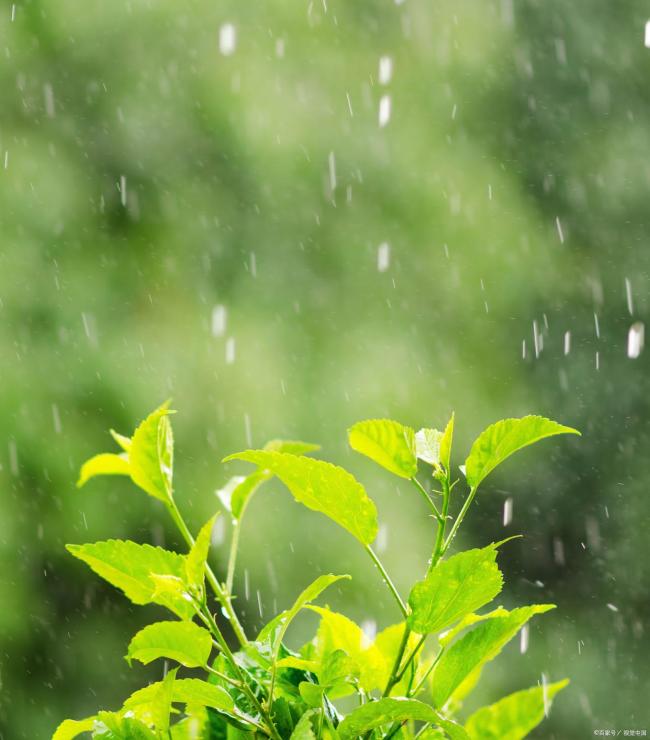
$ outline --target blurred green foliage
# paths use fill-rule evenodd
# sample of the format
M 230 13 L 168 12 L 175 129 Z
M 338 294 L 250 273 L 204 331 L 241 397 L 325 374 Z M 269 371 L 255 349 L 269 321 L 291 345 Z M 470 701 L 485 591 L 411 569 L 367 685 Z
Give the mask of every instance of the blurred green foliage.
M 345 428 L 359 418 L 389 416 L 414 426 L 442 426 L 454 408 L 465 436 L 455 441 L 459 464 L 474 433 L 501 416 L 541 413 L 583 430 L 583 438 L 510 463 L 481 493 L 466 533 L 478 546 L 503 535 L 503 500 L 513 497 L 514 517 L 506 532 L 525 532 L 526 544 L 513 543 L 502 560 L 510 587 L 504 602 L 555 601 L 560 608 L 533 630 L 525 656 L 513 649 L 485 674 L 479 699 L 490 700 L 539 679 L 540 665 L 551 679 L 570 674 L 572 682 L 541 731 L 544 737 L 583 737 L 594 729 L 648 727 L 643 625 L 649 616 L 648 516 L 649 356 L 626 357 L 627 329 L 650 309 L 648 118 L 650 111 L 644 3 L 508 0 L 377 3 L 360 0 L 234 2 L 19 0 L 0 7 L 2 107 L 0 111 L 0 349 L 2 353 L 0 515 L 0 734 L 5 738 L 47 738 L 61 717 L 86 715 L 101 699 L 109 709 L 158 669 L 130 668 L 117 656 L 151 615 L 132 608 L 66 555 L 63 544 L 118 536 L 179 546 L 159 507 L 120 480 L 99 482 L 80 493 L 74 487 L 79 464 L 108 443 L 107 426 L 129 433 L 148 410 L 170 395 L 177 406 L 177 500 L 196 525 L 218 505 L 212 493 L 229 475 L 218 462 L 225 454 L 279 435 L 323 442 L 324 456 L 352 468 L 376 498 L 387 537 L 385 558 L 400 586 L 422 571 L 431 547 L 427 514 L 416 494 L 346 451 Z M 336 554 L 358 583 L 340 589 L 335 607 L 383 626 L 396 618 L 389 600 L 381 614 L 367 614 L 369 569 L 349 537 L 296 506 L 277 484 L 254 502 L 264 512 L 244 532 L 239 605 L 251 630 L 293 598 Z M 219 30 L 227 22 L 237 29 L 234 54 L 219 53 Z M 391 120 L 380 128 L 377 108 L 382 95 L 391 95 Z M 379 58 L 393 59 L 393 79 L 379 85 Z M 214 307 L 226 307 L 226 333 L 215 337 Z M 388 270 L 378 271 L 378 246 L 390 244 Z

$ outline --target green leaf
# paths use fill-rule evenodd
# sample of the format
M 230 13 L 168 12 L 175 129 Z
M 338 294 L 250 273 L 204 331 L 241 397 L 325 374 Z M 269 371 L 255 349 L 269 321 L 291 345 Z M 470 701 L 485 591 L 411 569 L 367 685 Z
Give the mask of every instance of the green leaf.
M 173 438 L 171 426 L 168 417 L 171 412 L 167 402 L 148 416 L 137 428 L 132 438 L 129 453 L 130 472 L 133 482 L 150 495 L 166 502 L 172 497 L 173 453 Z
M 204 583 L 205 567 L 211 542 L 211 536 L 214 524 L 219 514 L 217 513 L 202 527 L 197 537 L 186 558 L 186 567 L 187 581 L 190 587 L 202 593 Z
M 502 589 L 503 577 L 496 563 L 497 542 L 486 547 L 462 552 L 438 563 L 425 579 L 414 586 L 409 596 L 410 614 L 407 621 L 412 630 L 420 634 L 438 632 L 491 601 Z
M 283 612 L 276 617 L 270 624 L 273 628 L 263 630 L 260 636 L 263 640 L 267 632 L 270 639 L 273 651 L 276 656 L 285 634 L 291 622 L 303 608 L 317 598 L 324 590 L 337 581 L 344 579 L 350 579 L 350 575 L 337 575 L 329 574 L 320 576 L 307 587 L 303 591 L 298 597 L 290 609 Z
M 317 444 L 302 442 L 304 441 L 293 440 L 273 439 L 266 443 L 264 449 L 268 451 L 272 451 L 288 453 L 296 455 L 304 455 L 318 450 L 322 447 Z
M 403 478 L 412 478 L 417 472 L 416 442 L 414 430 L 399 423 L 391 420 L 366 420 L 353 425 L 348 431 L 349 445 L 356 451 L 368 457 L 389 471 Z
M 363 544 L 370 544 L 377 535 L 377 512 L 374 504 L 361 484 L 347 471 L 324 461 L 290 454 L 260 450 L 250 450 L 228 456 L 224 462 L 236 459 L 243 460 L 253 463 L 277 476 L 289 489 L 296 500 L 313 510 L 323 513 L 347 530 Z
M 384 698 L 361 705 L 353 710 L 341 723 L 338 728 L 341 740 L 349 740 L 361 736 L 374 729 L 395 722 L 404 722 L 410 720 L 429 722 L 442 728 L 454 740 L 467 740 L 467 734 L 462 727 L 451 721 L 445 719 L 429 705 L 414 699 L 394 698 Z
M 228 692 L 223 688 L 199 679 L 178 679 L 173 682 L 172 702 L 204 706 L 228 713 L 234 712 L 234 701 Z M 136 691 L 125 701 L 123 708 L 138 713 L 142 711 L 149 711 L 147 707 L 154 701 L 162 682 L 156 682 Z
M 212 637 L 208 631 L 192 622 L 186 621 L 166 621 L 149 625 L 137 633 L 130 642 L 126 659 L 130 662 L 134 659 L 147 664 L 159 658 L 167 658 L 175 661 L 186 667 L 201 667 L 207 664 L 212 648 Z
M 377 634 L 375 640 L 374 645 L 381 655 L 383 659 L 385 668 L 383 674 L 377 677 L 381 688 L 384 688 L 388 681 L 401 644 L 404 632 L 405 622 L 400 622 L 386 628 Z M 399 683 L 394 686 L 393 693 L 398 696 L 406 693 L 410 677 L 410 671 L 406 671 L 404 676 Z M 409 655 L 419 641 L 418 636 L 412 632 L 409 636 L 405 653 Z M 419 661 L 417 656 L 411 664 L 417 668 Z
M 322 705 L 323 697 L 326 687 L 307 681 L 302 681 L 299 685 L 299 692 L 302 699 L 309 707 L 316 708 L 320 707 Z
M 235 476 L 231 477 L 224 487 L 220 489 L 216 492 L 219 499 L 235 520 L 241 519 L 244 513 L 250 499 L 260 486 L 263 483 L 272 477 L 270 474 L 264 471 L 257 470 L 247 476 Z
M 440 443 L 440 461 L 448 473 L 451 469 L 451 451 L 453 439 L 455 416 L 453 412 L 443 434 Z
M 513 453 L 544 438 L 561 434 L 581 434 L 576 430 L 539 416 L 527 416 L 522 418 L 505 419 L 490 426 L 483 431 L 473 444 L 465 464 L 465 473 L 468 484 L 475 489 L 484 480 L 489 473 Z
M 187 600 L 178 594 L 168 593 L 156 594 L 157 588 L 151 575 L 156 574 L 175 577 L 185 582 L 185 558 L 179 554 L 146 544 L 142 545 L 129 541 L 109 540 L 90 544 L 65 546 L 72 555 L 87 563 L 94 572 L 122 591 L 135 604 L 157 603 L 167 607 L 183 619 L 190 619 L 194 614 L 194 608 Z
M 443 434 L 436 429 L 424 428 L 418 431 L 415 436 L 416 452 L 417 458 L 435 467 L 439 467 L 441 461 L 440 456 L 440 446 Z
M 313 657 L 322 669 L 330 655 L 339 650 L 348 655 L 356 664 L 360 679 L 360 685 L 364 690 L 369 691 L 378 688 L 383 688 L 390 668 L 374 643 L 369 643 L 368 639 L 361 628 L 351 620 L 343 615 L 318 606 L 310 606 L 309 608 L 320 615 L 321 619 L 314 642 L 315 653 Z
M 66 719 L 58 726 L 51 740 L 72 740 L 82 733 L 92 731 L 94 727 L 96 718 L 95 715 L 81 720 Z
M 438 641 L 440 645 L 446 648 L 458 634 L 467 628 L 492 617 L 507 616 L 510 612 L 500 606 L 495 609 L 484 614 L 480 614 L 472 613 L 468 614 L 451 628 L 438 635 Z
M 290 740 L 315 740 L 315 735 L 313 731 L 311 719 L 315 713 L 313 710 L 309 710 L 302 715 L 290 737 Z
M 494 704 L 480 709 L 469 717 L 466 723 L 465 727 L 471 740 L 519 740 L 525 737 L 541 722 L 548 711 L 555 695 L 570 682 L 566 679 L 555 683 L 517 692 L 506 697 Z
M 97 719 L 94 727 L 93 738 L 102 738 L 102 740 L 159 740 L 159 736 L 155 733 L 145 724 L 135 717 L 125 716 L 120 712 L 98 712 Z
M 123 435 L 119 433 L 112 429 L 109 429 L 110 433 L 113 438 L 116 442 L 122 449 L 124 452 L 128 453 L 130 449 L 131 445 L 131 438 Z
M 87 460 L 82 466 L 77 484 L 77 487 L 81 487 L 91 478 L 102 475 L 130 475 L 130 469 L 128 455 L 124 454 L 102 453 Z
M 522 626 L 535 615 L 547 612 L 555 607 L 551 604 L 543 604 L 523 607 L 491 617 L 480 623 L 451 646 L 442 656 L 433 673 L 433 696 L 434 706 L 442 708 L 449 699 L 462 700 L 467 693 L 462 691 L 465 681 L 473 688 L 483 666 L 497 656 L 505 644 L 514 637 Z

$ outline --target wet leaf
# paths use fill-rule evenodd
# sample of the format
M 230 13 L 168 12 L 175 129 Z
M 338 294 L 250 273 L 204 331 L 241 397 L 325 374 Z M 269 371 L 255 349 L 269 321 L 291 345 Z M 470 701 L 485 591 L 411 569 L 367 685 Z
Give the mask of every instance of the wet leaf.
M 159 658 L 166 658 L 177 662 L 186 667 L 201 667 L 207 664 L 212 648 L 212 637 L 208 631 L 192 622 L 186 621 L 166 621 L 148 625 L 134 636 L 128 648 L 127 658 L 129 662 L 134 659 L 147 664 Z
M 414 430 L 395 421 L 382 419 L 383 420 L 368 420 L 357 423 L 348 430 L 349 445 L 356 451 L 368 457 L 389 471 L 401 477 L 408 478 L 413 477 L 417 472 L 416 440 Z

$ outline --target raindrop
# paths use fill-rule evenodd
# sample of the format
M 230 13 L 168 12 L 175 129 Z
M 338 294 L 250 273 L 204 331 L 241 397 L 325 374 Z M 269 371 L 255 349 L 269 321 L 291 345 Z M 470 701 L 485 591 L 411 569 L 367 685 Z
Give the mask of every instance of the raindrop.
M 564 566 L 566 562 L 565 558 L 565 554 L 564 545 L 561 539 L 556 536 L 553 540 L 553 557 L 556 564 L 560 566 Z
M 608 609 L 615 613 L 619 611 L 618 607 L 611 603 L 607 603 L 606 605 Z
M 252 277 L 255 278 L 257 277 L 257 271 L 256 256 L 254 252 L 250 252 L 250 272 Z
M 556 216 L 555 221 L 557 231 L 560 241 L 560 243 L 564 244 L 564 234 L 561 222 L 560 221 L 559 217 Z
M 549 712 L 550 706 L 548 695 L 548 680 L 545 674 L 542 674 L 542 687 L 544 710 L 544 714 L 546 718 Z
M 645 28 L 645 32 L 644 43 L 646 48 L 650 48 L 650 20 L 646 22 Z M 13 16 L 12 19 L 13 21 Z
M 16 15 L 16 5 L 17 4 L 13 3 L 11 9 L 11 22 L 14 22 Z
M 385 242 L 380 244 L 377 251 L 377 268 L 379 272 L 386 272 L 390 265 L 390 248 L 389 243 Z
M 569 354 L 570 350 L 571 342 L 571 335 L 569 331 L 566 331 L 564 335 L 564 354 L 565 356 Z
M 352 107 L 351 100 L 349 93 L 346 93 L 346 98 L 350 115 L 350 118 L 354 116 Z
M 127 183 L 125 175 L 121 175 L 118 189 L 120 193 L 120 200 L 123 207 L 127 206 Z
M 261 594 L 259 590 L 256 591 L 258 609 L 260 617 L 263 618 L 264 614 L 263 613 L 263 607 L 262 603 Z
M 233 24 L 229 23 L 224 23 L 219 30 L 219 49 L 221 54 L 225 56 L 229 56 L 233 54 L 236 48 L 236 30 Z
M 14 440 L 10 440 L 8 444 L 9 458 L 9 463 L 10 471 L 13 476 L 18 476 L 18 457 L 16 444 Z
M 50 83 L 46 83 L 43 88 L 45 109 L 47 117 L 54 118 L 55 114 L 55 105 L 54 94 L 52 86 Z
M 383 523 L 379 525 L 377 536 L 375 543 L 375 547 L 378 553 L 382 553 L 386 551 L 388 543 L 388 528 L 386 524 Z
M 361 626 L 362 633 L 361 636 L 361 649 L 366 650 L 374 643 L 377 632 L 377 624 L 375 620 L 369 619 L 362 621 Z
M 5 171 L 8 167 L 9 157 L 9 151 L 7 150 L 5 151 L 4 160 L 4 167 Z
M 226 340 L 225 351 L 225 358 L 226 364 L 233 364 L 235 361 L 235 337 L 230 337 Z
M 225 540 L 225 519 L 222 517 L 217 517 L 211 533 L 211 542 L 213 546 L 218 546 L 222 544 Z
M 628 333 L 627 356 L 630 358 L 635 359 L 639 357 L 644 347 L 644 324 L 641 322 L 635 322 L 630 328 Z
M 536 319 L 533 322 L 533 333 L 534 347 L 535 357 L 538 358 L 543 348 L 542 341 L 542 337 L 539 331 Z
M 381 128 L 385 127 L 388 123 L 390 119 L 391 115 L 391 97 L 388 95 L 383 95 L 380 100 L 379 105 L 379 110 L 378 117 L 379 127 Z
M 629 279 L 625 277 L 625 283 L 627 306 L 630 315 L 633 315 L 633 303 L 631 283 Z
M 253 445 L 252 442 L 252 435 L 250 417 L 248 413 L 244 413 L 244 422 L 246 443 L 248 448 L 251 449 Z
M 250 578 L 248 569 L 244 569 L 244 590 L 245 598 L 248 602 L 250 599 Z
M 278 58 L 284 58 L 285 54 L 285 43 L 284 39 L 277 39 L 275 45 L 275 53 Z
M 513 499 L 510 497 L 505 500 L 503 508 L 503 527 L 508 526 L 512 522 L 513 512 Z
M 337 183 L 336 172 L 336 167 L 335 156 L 333 151 L 331 151 L 328 156 L 329 183 L 331 192 L 333 192 L 336 188 Z
M 225 334 L 227 321 L 227 311 L 224 305 L 219 304 L 214 307 L 212 311 L 211 324 L 211 329 L 213 337 L 220 337 Z
M 393 70 L 393 62 L 390 56 L 385 55 L 380 57 L 379 64 L 378 78 L 381 85 L 387 85 L 391 81 Z
M 520 653 L 524 654 L 527 652 L 529 644 L 529 625 L 525 624 L 522 628 L 520 634 Z
M 52 404 L 52 410 L 53 424 L 55 433 L 60 434 L 62 430 L 60 415 L 58 407 L 56 404 Z
M 594 319 L 595 333 L 597 338 L 600 339 L 600 330 L 599 321 L 598 317 L 596 313 L 594 313 Z

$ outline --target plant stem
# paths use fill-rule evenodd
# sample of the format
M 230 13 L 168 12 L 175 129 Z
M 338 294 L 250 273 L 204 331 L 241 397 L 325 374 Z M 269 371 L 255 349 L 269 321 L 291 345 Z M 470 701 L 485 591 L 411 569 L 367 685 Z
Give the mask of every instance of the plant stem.
M 422 485 L 416 477 L 409 478 L 421 494 L 424 499 L 432 511 L 434 516 L 439 524 L 443 521 L 442 514 L 438 510 L 434 502 L 430 496 Z
M 404 617 L 407 617 L 407 609 L 393 582 L 376 554 L 370 545 L 365 545 L 365 549 L 378 569 L 384 581 L 394 597 Z
M 233 591 L 234 576 L 241 528 L 241 518 L 234 521 L 229 552 L 228 564 L 227 568 L 226 589 L 227 593 L 230 599 Z
M 237 688 L 241 690 L 243 689 L 242 684 L 238 681 L 215 669 L 208 665 L 204 666 L 204 668 L 206 671 L 216 676 L 222 680 Z
M 442 548 L 441 555 L 445 553 L 456 534 L 477 492 L 477 487 L 472 487 L 458 515 Z
M 443 499 L 442 506 L 442 516 L 438 523 L 438 527 L 434 549 L 429 568 L 429 573 L 434 569 L 444 552 L 443 546 L 446 523 L 449 507 L 451 489 L 449 479 L 449 473 L 441 482 Z
M 406 648 L 411 631 L 409 626 L 405 622 L 402 639 L 399 646 L 391 671 L 390 675 L 383 693 L 382 698 L 389 696 L 390 692 L 394 686 L 399 681 L 398 674 L 402 658 Z
M 422 635 L 420 639 L 407 658 L 404 663 L 402 667 L 396 677 L 396 682 L 400 681 L 408 669 L 408 668 L 411 663 L 415 658 L 422 647 L 426 641 L 427 635 Z
M 224 638 L 209 609 L 205 608 L 198 614 L 217 639 L 223 651 L 226 658 L 231 665 L 241 686 L 240 687 L 267 723 L 270 736 L 276 740 L 282 740 L 270 717 L 246 681 L 241 669 L 237 663 L 233 654 Z
M 206 563 L 205 568 L 206 578 L 221 605 L 225 611 L 232 628 L 241 646 L 244 647 L 248 645 L 248 640 L 235 612 L 234 612 L 229 595 L 223 590 L 210 566 Z M 173 520 L 190 548 L 194 545 L 194 538 L 188 528 L 174 500 L 170 497 L 167 506 L 169 512 Z
M 416 696 L 422 688 L 426 682 L 426 681 L 444 653 L 444 647 L 442 647 L 436 656 L 430 667 L 427 670 L 425 674 L 414 689 L 409 692 L 408 696 L 411 697 Z

